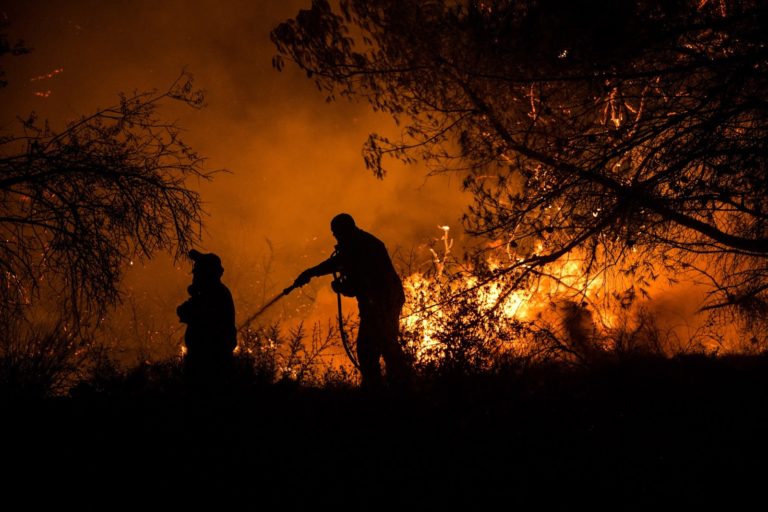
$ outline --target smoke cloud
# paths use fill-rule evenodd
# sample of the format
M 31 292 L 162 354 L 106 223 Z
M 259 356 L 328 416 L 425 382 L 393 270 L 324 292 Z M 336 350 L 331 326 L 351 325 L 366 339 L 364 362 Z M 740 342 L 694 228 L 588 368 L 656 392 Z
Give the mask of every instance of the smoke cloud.
M 275 53 L 268 34 L 275 25 L 310 5 L 308 1 L 139 1 L 123 2 L 31 0 L 4 8 L 10 39 L 23 39 L 34 51 L 24 56 L 3 59 L 9 86 L 0 92 L 4 97 L 0 128 L 5 132 L 19 128 L 15 118 L 33 111 L 59 129 L 64 122 L 117 102 L 117 92 L 167 88 L 184 68 L 195 76 L 196 85 L 206 91 L 207 106 L 199 112 L 168 103 L 160 113 L 185 128 L 184 140 L 208 159 L 207 169 L 227 169 L 209 183 L 190 183 L 202 193 L 208 215 L 200 251 L 219 253 L 225 268 L 224 280 L 235 296 L 239 323 L 292 281 L 301 270 L 329 256 L 334 244 L 328 221 L 339 212 L 351 213 L 362 228 L 379 236 L 397 257 L 405 258 L 443 234 L 435 226 L 446 224 L 456 227 L 467 199 L 459 190 L 459 180 L 444 175 L 425 180 L 425 171 L 417 166 L 405 167 L 393 161 L 387 179 L 378 181 L 364 167 L 360 149 L 370 131 L 394 131 L 390 119 L 373 114 L 367 106 L 340 100 L 331 104 L 300 71 L 289 65 L 280 73 L 271 68 L 271 58 Z M 177 350 L 183 331 L 175 316 L 175 306 L 184 300 L 191 263 L 159 256 L 150 262 L 138 262 L 128 271 L 124 284 L 127 300 L 113 313 L 114 335 L 131 354 L 165 355 Z M 327 283 L 320 279 L 269 310 L 271 317 L 310 321 L 334 316 L 335 304 Z
M 26 56 L 5 56 L 0 63 L 10 85 L 1 90 L 0 131 L 19 131 L 18 119 L 34 111 L 54 127 L 117 101 L 117 92 L 167 88 L 184 69 L 196 76 L 196 85 L 206 91 L 207 106 L 199 111 L 168 103 L 160 114 L 184 127 L 184 140 L 208 159 L 207 169 L 226 169 L 211 182 L 189 184 L 201 192 L 208 215 L 199 251 L 218 253 L 224 263 L 224 280 L 234 294 L 239 324 L 295 279 L 299 272 L 329 256 L 335 243 L 329 229 L 330 219 L 339 212 L 351 213 L 361 227 L 384 240 L 404 273 L 428 268 L 432 259 L 426 248 L 444 234 L 437 226 L 447 224 L 461 249 L 460 217 L 470 198 L 460 191 L 460 180 L 448 175 L 427 178 L 425 169 L 391 162 L 389 175 L 381 182 L 364 168 L 360 149 L 370 131 L 397 133 L 389 118 L 372 113 L 367 105 L 340 100 L 329 104 L 308 78 L 289 63 L 281 73 L 270 66 L 275 52 L 268 36 L 271 29 L 310 4 L 309 0 L 266 1 L 229 0 L 104 2 L 95 0 L 28 0 L 1 8 L 11 40 L 22 39 L 34 50 Z M 185 299 L 192 264 L 160 254 L 150 262 L 137 262 L 126 272 L 124 301 L 109 317 L 110 336 L 129 358 L 167 356 L 178 351 L 184 329 L 175 316 L 175 307 Z M 335 298 L 326 279 L 319 279 L 275 304 L 260 321 L 314 322 L 331 320 L 335 314 Z M 700 303 L 700 291 L 683 288 L 676 291 L 656 291 L 660 300 L 650 306 L 658 321 L 669 326 L 686 325 L 696 312 L 680 306 Z M 355 311 L 354 301 L 346 300 L 345 311 Z

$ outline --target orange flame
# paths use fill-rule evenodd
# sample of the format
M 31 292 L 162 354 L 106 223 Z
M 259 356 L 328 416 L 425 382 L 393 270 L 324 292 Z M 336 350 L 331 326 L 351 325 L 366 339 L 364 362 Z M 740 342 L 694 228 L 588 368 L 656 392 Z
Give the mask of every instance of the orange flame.
M 403 280 L 406 294 L 406 311 L 400 323 L 404 331 L 419 334 L 414 351 L 418 359 L 423 361 L 432 357 L 435 351 L 439 352 L 440 339 L 445 323 L 452 320 L 451 300 L 461 296 L 468 297 L 476 313 L 485 314 L 493 313 L 502 321 L 490 328 L 503 334 L 505 321 L 534 322 L 552 309 L 553 304 L 569 301 L 590 304 L 598 324 L 606 328 L 614 326 L 617 320 L 616 314 L 604 307 L 599 307 L 606 294 L 605 278 L 599 277 L 588 277 L 581 271 L 584 261 L 575 256 L 549 264 L 538 273 L 539 277 L 520 289 L 509 290 L 509 284 L 502 279 L 483 284 L 470 272 L 452 281 L 445 277 L 453 243 L 449 236 L 449 226 L 438 226 L 442 231 L 443 254 L 439 255 L 432 248 L 434 271 L 430 276 L 417 271 Z M 491 271 L 501 268 L 504 264 L 500 259 L 490 259 L 485 263 Z M 540 242 L 535 251 L 540 252 L 543 248 Z M 518 348 L 522 348 L 523 340 L 517 340 Z

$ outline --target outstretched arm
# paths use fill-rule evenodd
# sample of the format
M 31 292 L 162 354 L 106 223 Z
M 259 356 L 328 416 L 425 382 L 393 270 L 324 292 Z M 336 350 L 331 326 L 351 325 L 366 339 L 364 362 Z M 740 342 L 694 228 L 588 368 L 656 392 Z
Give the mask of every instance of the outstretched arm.
M 317 265 L 303 271 L 295 280 L 292 287 L 295 288 L 303 286 L 309 282 L 311 278 L 331 274 L 339 269 L 338 258 L 334 255 Z

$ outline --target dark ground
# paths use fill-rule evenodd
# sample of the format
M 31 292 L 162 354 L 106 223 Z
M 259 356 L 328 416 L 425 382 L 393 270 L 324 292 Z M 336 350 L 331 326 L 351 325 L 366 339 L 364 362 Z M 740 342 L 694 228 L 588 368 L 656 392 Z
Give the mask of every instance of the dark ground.
M 730 510 L 741 510 L 750 499 L 760 500 L 749 508 L 764 509 L 768 486 L 768 358 L 717 359 L 693 357 L 676 360 L 636 360 L 573 373 L 543 369 L 515 375 L 446 379 L 405 394 L 368 395 L 349 389 L 310 389 L 276 385 L 244 388 L 215 399 L 194 398 L 177 389 L 78 393 L 74 397 L 7 404 L 3 421 L 5 452 L 3 486 L 7 504 L 22 498 L 24 505 L 3 510 L 42 510 L 46 504 L 62 510 L 167 509 L 257 510 L 374 509 L 415 510 L 571 510 L 582 509 L 635 510 L 693 510 L 724 502 Z

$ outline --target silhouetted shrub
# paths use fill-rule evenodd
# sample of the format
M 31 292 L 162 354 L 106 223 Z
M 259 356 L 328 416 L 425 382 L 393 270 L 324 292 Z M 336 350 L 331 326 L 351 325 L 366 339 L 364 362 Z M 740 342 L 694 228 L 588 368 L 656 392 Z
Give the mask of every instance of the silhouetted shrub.
M 5 319 L 2 323 L 0 338 L 0 392 L 8 397 L 25 398 L 40 398 L 62 393 L 79 378 L 92 341 L 80 332 L 70 330 L 62 319 L 47 325 L 39 324 L 34 325 L 15 319 Z

